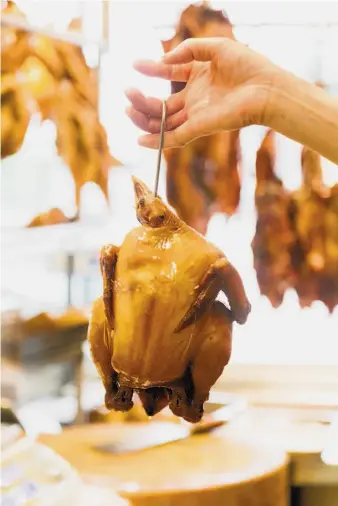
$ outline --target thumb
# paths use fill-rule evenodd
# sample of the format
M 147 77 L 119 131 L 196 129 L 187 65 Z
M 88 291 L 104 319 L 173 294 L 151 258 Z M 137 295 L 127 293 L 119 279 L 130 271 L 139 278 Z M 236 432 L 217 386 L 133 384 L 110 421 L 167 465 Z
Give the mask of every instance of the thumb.
M 193 38 L 185 40 L 174 49 L 163 56 L 163 61 L 168 64 L 177 64 L 188 63 L 194 60 L 202 62 L 210 61 L 214 56 L 218 54 L 227 39 L 219 37 L 220 38 Z

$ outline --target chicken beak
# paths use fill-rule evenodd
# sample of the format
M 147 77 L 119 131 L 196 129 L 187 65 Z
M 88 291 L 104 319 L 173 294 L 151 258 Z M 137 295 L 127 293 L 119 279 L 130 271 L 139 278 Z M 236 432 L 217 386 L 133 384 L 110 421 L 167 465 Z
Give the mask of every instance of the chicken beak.
M 140 200 L 140 199 L 150 195 L 152 194 L 151 190 L 139 179 L 134 176 L 132 176 L 132 180 L 133 182 L 135 195 L 136 201 Z

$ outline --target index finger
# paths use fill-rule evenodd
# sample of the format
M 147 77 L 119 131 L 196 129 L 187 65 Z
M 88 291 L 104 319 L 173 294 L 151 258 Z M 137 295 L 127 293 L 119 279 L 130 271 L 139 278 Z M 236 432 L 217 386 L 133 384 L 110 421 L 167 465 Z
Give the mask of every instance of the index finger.
M 158 62 L 150 60 L 139 60 L 134 63 L 133 67 L 138 71 L 148 76 L 161 78 L 166 79 L 172 81 L 187 82 L 189 78 L 192 69 L 193 63 L 179 64 L 167 64 L 162 61 Z
M 175 48 L 163 56 L 163 59 L 166 64 L 178 67 L 191 64 L 194 60 L 202 62 L 211 61 L 213 57 L 217 55 L 221 47 L 228 43 L 230 39 L 222 37 L 217 37 L 213 38 L 194 38 L 186 39 Z
M 146 97 L 138 90 L 134 89 L 130 89 L 125 92 L 127 97 L 132 104 L 135 109 L 151 117 L 158 118 L 162 118 L 162 100 L 154 97 Z M 167 116 L 174 114 L 179 111 L 184 107 L 184 102 L 182 92 L 179 92 L 168 97 L 166 101 L 167 111 Z

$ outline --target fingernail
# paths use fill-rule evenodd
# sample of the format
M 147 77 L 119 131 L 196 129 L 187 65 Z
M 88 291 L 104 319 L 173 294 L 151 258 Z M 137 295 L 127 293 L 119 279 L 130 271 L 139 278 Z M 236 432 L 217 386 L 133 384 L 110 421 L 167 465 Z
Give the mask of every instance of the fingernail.
M 133 88 L 129 88 L 125 90 L 125 94 L 127 97 L 128 98 L 135 96 L 136 92 L 137 94 L 138 92 L 139 91 Z
M 138 139 L 138 144 L 141 146 L 146 146 L 147 142 L 147 140 L 146 136 L 140 136 Z
M 166 61 L 168 58 L 169 57 L 172 55 L 172 51 L 171 51 L 167 53 L 162 56 L 162 61 Z
M 171 58 L 177 51 L 175 50 L 178 48 L 175 48 L 165 54 L 163 56 L 162 60 L 166 61 L 167 60 Z
M 138 144 L 143 147 L 150 148 L 152 148 L 153 150 L 154 146 L 152 144 L 151 140 L 148 135 L 145 135 L 138 138 Z
M 132 67 L 137 70 L 141 63 L 141 60 L 137 60 L 133 62 Z
M 148 59 L 142 59 L 134 61 L 133 66 L 133 68 L 137 70 L 141 67 L 143 67 L 152 63 L 152 61 Z

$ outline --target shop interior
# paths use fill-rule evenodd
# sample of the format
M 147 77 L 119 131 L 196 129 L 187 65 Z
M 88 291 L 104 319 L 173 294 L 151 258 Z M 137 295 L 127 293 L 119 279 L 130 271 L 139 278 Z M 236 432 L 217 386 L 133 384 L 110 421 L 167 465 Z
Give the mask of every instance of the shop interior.
M 159 152 L 138 145 L 139 130 L 126 115 L 126 88 L 138 88 L 146 95 L 166 99 L 172 92 L 170 81 L 142 75 L 132 67 L 137 59 L 158 59 L 181 38 L 196 38 L 224 31 L 286 69 L 338 98 L 338 2 L 305 2 L 211 1 L 203 2 L 105 0 L 18 0 L 1 2 L 1 502 L 5 506 L 116 506 L 204 506 L 338 506 L 338 166 L 299 144 L 263 126 L 250 126 L 235 132 L 201 138 L 181 148 L 162 152 L 157 193 L 186 224 L 220 249 L 239 272 L 252 307 L 246 325 L 233 324 L 231 360 L 211 390 L 201 420 L 191 424 L 166 406 L 153 416 L 135 392 L 131 410 L 107 409 L 104 389 L 88 337 L 97 301 L 107 292 L 99 255 L 105 245 L 121 246 L 129 232 L 139 225 L 136 214 L 133 175 L 153 190 Z M 278 218 L 290 201 L 301 218 L 291 224 L 301 261 L 284 261 L 292 246 Z M 138 349 L 135 342 L 134 355 L 149 361 L 152 348 Z M 264 204 L 264 194 L 278 186 L 278 196 Z M 235 161 L 229 162 L 229 149 L 236 150 Z

